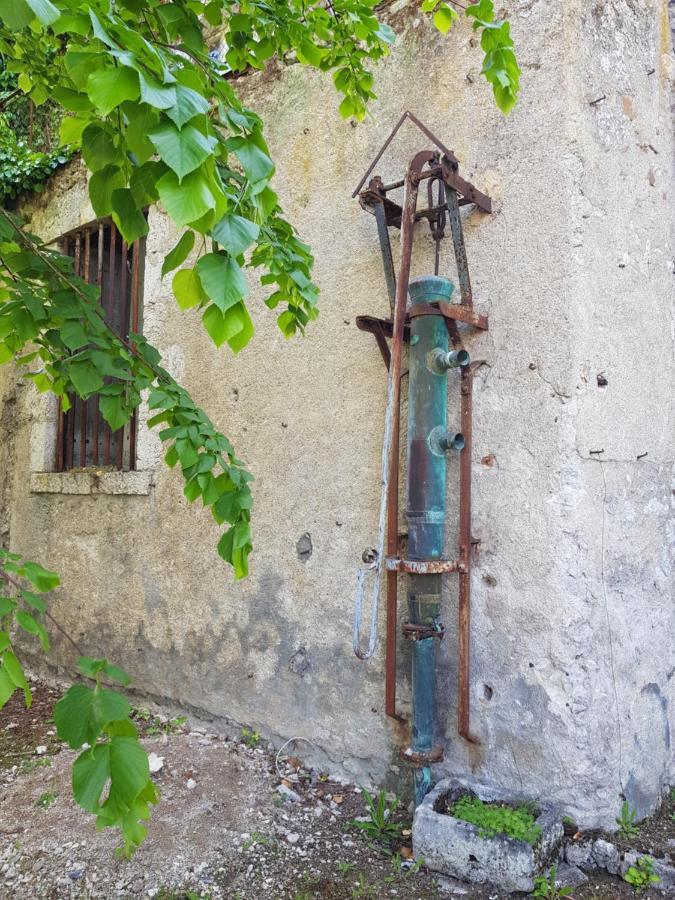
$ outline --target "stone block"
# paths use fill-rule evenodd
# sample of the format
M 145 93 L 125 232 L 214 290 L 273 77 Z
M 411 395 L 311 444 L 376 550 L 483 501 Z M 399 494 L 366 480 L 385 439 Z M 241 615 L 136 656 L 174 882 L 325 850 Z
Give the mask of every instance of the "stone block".
M 585 840 L 577 842 L 570 842 L 566 845 L 565 852 L 565 859 L 569 865 L 586 869 L 592 869 L 597 867 L 597 863 L 593 856 L 593 840 Z
M 60 491 L 64 494 L 86 495 L 91 493 L 92 483 L 92 476 L 87 472 L 62 472 L 56 473 L 61 480 L 62 490 Z
M 588 882 L 588 878 L 580 868 L 566 863 L 562 863 L 557 866 L 556 873 L 555 884 L 557 888 L 566 887 L 578 887 Z
M 30 478 L 30 491 L 34 493 L 61 493 L 62 487 L 61 473 L 43 472 L 32 472 Z
M 619 873 L 621 859 L 619 851 L 613 844 L 602 839 L 596 839 L 593 844 L 593 857 L 598 867 L 604 869 L 609 873 L 615 875 Z
M 539 815 L 536 822 L 542 832 L 535 845 L 503 835 L 482 838 L 478 827 L 438 811 L 448 795 L 453 799 L 465 794 L 474 794 L 485 802 L 497 801 L 516 805 L 524 802 L 524 798 L 514 793 L 478 781 L 470 777 L 445 779 L 437 784 L 415 811 L 413 826 L 413 848 L 416 857 L 423 857 L 428 868 L 450 877 L 478 884 L 493 884 L 505 890 L 530 892 L 534 886 L 534 878 L 547 873 L 551 865 L 557 858 L 563 840 L 563 830 L 560 811 L 554 806 L 538 802 Z
M 98 475 L 95 491 L 99 493 L 122 495 L 148 495 L 153 482 L 151 471 L 107 471 Z

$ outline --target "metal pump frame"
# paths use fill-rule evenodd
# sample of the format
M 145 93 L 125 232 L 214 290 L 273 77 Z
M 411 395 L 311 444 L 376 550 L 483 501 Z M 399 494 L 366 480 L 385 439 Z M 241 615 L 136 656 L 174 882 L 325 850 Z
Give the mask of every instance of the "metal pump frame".
M 406 534 L 398 533 L 399 507 L 400 398 L 402 371 L 402 345 L 410 339 L 410 316 L 442 314 L 454 347 L 461 344 L 459 323 L 481 330 L 488 330 L 488 318 L 473 311 L 473 297 L 460 212 L 460 206 L 471 204 L 486 213 L 493 211 L 490 198 L 460 176 L 458 159 L 411 112 L 405 112 L 353 192 L 363 209 L 375 215 L 392 315 L 388 320 L 365 315 L 356 318 L 357 327 L 374 335 L 393 384 L 393 414 L 391 447 L 388 459 L 386 569 L 387 575 L 385 683 L 385 709 L 387 716 L 403 721 L 396 711 L 396 673 L 398 574 L 458 574 L 458 733 L 474 745 L 480 742 L 470 733 L 470 658 L 471 554 L 474 541 L 471 534 L 471 499 L 473 384 L 474 371 L 483 361 L 475 361 L 461 368 L 460 426 L 465 442 L 460 457 L 459 497 L 459 543 L 457 559 L 427 561 L 405 560 L 403 550 Z M 407 306 L 415 222 L 427 219 L 436 243 L 435 271 L 438 275 L 441 239 L 445 236 L 446 214 L 452 236 L 461 300 L 459 304 L 439 302 L 418 306 L 408 313 Z M 418 152 L 409 164 L 404 178 L 385 185 L 377 174 L 363 188 L 378 162 L 400 128 L 407 119 L 417 126 L 437 149 Z M 442 748 L 433 748 L 423 759 L 409 750 L 403 755 L 419 767 L 442 759 Z M 388 230 L 391 226 L 401 230 L 399 270 L 396 274 Z M 428 208 L 417 210 L 420 184 L 428 179 Z M 387 194 L 404 187 L 403 206 L 394 202 Z M 403 626 L 405 636 L 417 639 L 414 628 Z M 435 205 L 432 198 L 434 184 L 438 184 L 440 197 Z

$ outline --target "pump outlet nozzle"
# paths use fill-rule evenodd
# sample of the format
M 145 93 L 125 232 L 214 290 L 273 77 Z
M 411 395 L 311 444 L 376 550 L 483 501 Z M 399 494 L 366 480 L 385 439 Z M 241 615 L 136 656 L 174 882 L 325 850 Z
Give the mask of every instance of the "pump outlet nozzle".
M 445 351 L 441 348 L 436 347 L 429 355 L 427 363 L 430 371 L 441 374 L 452 368 L 462 367 L 467 366 L 470 362 L 470 358 L 469 353 L 465 350 L 457 350 Z
M 438 456 L 442 456 L 450 450 L 461 451 L 465 445 L 465 440 L 463 434 L 451 432 L 439 425 L 431 431 L 428 438 L 428 444 L 431 452 Z

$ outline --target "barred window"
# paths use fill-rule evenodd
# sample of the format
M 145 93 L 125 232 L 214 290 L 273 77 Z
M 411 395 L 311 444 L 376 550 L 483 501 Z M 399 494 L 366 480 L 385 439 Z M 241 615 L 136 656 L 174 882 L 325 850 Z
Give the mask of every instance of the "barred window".
M 101 220 L 64 235 L 59 241 L 60 251 L 74 259 L 74 271 L 88 282 L 98 284 L 101 290 L 101 301 L 107 323 L 116 334 L 127 340 L 130 333 L 139 333 L 141 329 L 141 313 L 145 242 L 144 237 L 130 245 L 123 241 L 121 235 L 111 220 Z M 121 470 L 134 470 L 136 459 L 136 412 L 126 426 L 113 432 L 100 414 L 98 396 L 94 395 L 85 400 L 70 394 L 71 407 L 66 412 L 59 408 L 57 434 L 56 471 L 90 467 L 109 467 Z

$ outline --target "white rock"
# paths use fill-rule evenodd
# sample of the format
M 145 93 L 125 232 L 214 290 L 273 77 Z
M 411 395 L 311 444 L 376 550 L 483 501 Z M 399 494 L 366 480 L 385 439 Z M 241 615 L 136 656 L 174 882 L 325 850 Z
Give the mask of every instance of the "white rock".
M 286 839 L 290 844 L 294 844 L 298 842 L 300 835 L 295 832 L 290 832 L 286 834 Z
M 191 790 L 195 788 L 196 786 L 196 781 L 191 778 L 187 781 L 186 785 L 187 789 Z
M 148 756 L 149 767 L 150 773 L 155 773 L 159 772 L 163 768 L 164 762 L 164 757 L 160 756 L 153 752 L 151 752 Z
M 41 745 L 36 747 L 36 751 L 37 755 L 42 755 L 46 754 L 47 750 L 47 748 L 45 745 Z

